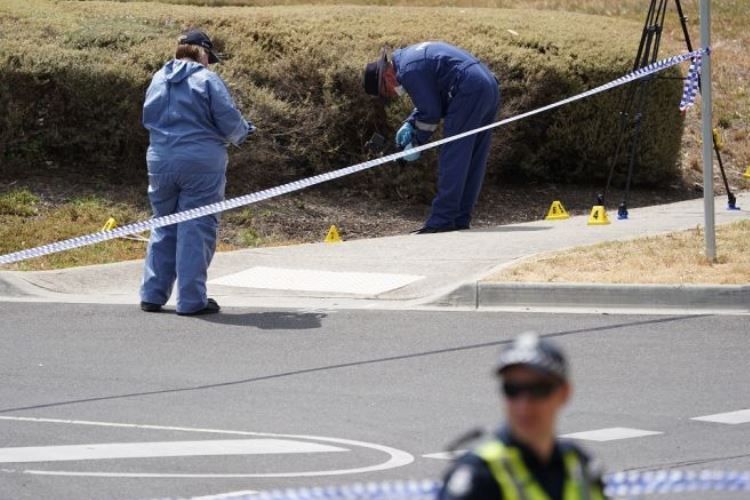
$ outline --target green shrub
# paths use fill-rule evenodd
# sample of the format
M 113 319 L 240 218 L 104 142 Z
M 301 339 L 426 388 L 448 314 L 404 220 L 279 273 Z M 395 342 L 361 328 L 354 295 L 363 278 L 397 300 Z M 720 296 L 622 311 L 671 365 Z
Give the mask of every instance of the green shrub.
M 27 189 L 23 188 L 0 194 L 0 215 L 23 216 L 32 216 L 36 214 L 38 210 L 36 205 L 40 202 L 40 198 Z
M 260 130 L 242 149 L 231 149 L 229 189 L 244 193 L 368 159 L 364 144 L 375 130 L 390 138 L 411 107 L 407 97 L 384 110 L 361 90 L 362 69 L 385 42 L 393 47 L 439 38 L 461 46 L 483 59 L 501 79 L 502 118 L 533 109 L 614 79 L 629 71 L 640 34 L 639 23 L 569 13 L 520 10 L 343 6 L 233 8 L 207 8 L 146 3 L 64 2 L 9 0 L 0 9 L 0 158 L 9 176 L 41 171 L 52 161 L 62 174 L 73 173 L 112 182 L 144 182 L 147 135 L 140 125 L 143 96 L 151 76 L 171 55 L 176 35 L 183 29 L 199 25 L 213 35 L 227 59 L 215 68 L 229 84 L 241 108 Z M 616 145 L 618 117 L 623 104 L 623 91 L 613 91 L 496 130 L 486 182 L 539 179 L 570 182 L 590 182 L 604 180 Z M 681 87 L 678 80 L 656 80 L 649 91 L 635 183 L 657 184 L 675 176 L 683 121 L 677 109 Z M 433 151 L 420 162 L 403 168 L 391 165 L 342 181 L 370 196 L 430 198 L 434 187 Z M 21 24 L 25 37 L 11 36 Z M 618 171 L 624 172 L 625 155 Z
M 263 239 L 254 229 L 248 228 L 240 229 L 237 237 L 242 246 L 252 248 L 257 247 L 262 245 Z

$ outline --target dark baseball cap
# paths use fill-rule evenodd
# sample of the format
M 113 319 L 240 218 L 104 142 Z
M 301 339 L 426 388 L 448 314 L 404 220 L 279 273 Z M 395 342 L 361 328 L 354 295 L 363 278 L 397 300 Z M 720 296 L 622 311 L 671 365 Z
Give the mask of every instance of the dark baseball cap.
M 208 53 L 209 59 L 209 63 L 212 64 L 218 63 L 220 60 L 214 50 L 212 41 L 206 33 L 200 30 L 191 30 L 179 36 L 178 44 L 195 45 L 203 47 Z
M 387 62 L 387 52 L 385 48 L 381 49 L 380 57 L 375 61 L 368 63 L 365 68 L 363 85 L 366 93 L 373 96 L 381 96 L 381 93 L 383 78 Z
M 520 365 L 529 367 L 564 381 L 568 381 L 568 369 L 565 357 L 561 349 L 551 341 L 542 338 L 533 332 L 525 332 L 518 336 L 513 343 L 502 351 L 498 360 L 495 371 L 500 377 L 507 368 Z

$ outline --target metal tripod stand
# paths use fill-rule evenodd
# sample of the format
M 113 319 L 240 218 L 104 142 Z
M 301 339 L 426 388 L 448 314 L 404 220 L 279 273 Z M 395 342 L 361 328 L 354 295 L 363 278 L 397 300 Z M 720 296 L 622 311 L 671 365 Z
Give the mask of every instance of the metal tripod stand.
M 623 110 L 620 115 L 619 137 L 615 152 L 610 163 L 610 169 L 603 194 L 597 195 L 597 205 L 603 205 L 611 185 L 615 168 L 626 141 L 628 141 L 628 167 L 624 198 L 618 208 L 618 219 L 627 219 L 629 197 L 637 151 L 639 147 L 647 89 L 654 77 L 652 76 L 641 80 L 629 89 Z M 657 61 L 666 14 L 668 0 L 651 0 L 633 68 L 634 72 Z M 714 151 L 718 160 L 723 182 L 727 193 L 729 209 L 736 209 L 736 199 L 729 186 L 717 140 L 715 133 L 712 140 Z M 680 0 L 674 0 L 688 51 L 692 53 L 693 49 L 687 25 L 687 18 L 684 14 Z

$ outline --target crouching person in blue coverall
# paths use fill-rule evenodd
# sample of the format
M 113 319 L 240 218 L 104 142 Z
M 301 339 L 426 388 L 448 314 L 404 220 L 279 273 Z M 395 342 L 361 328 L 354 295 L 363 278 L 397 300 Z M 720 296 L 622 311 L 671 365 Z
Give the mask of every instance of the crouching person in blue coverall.
M 474 56 L 459 48 L 443 42 L 426 42 L 393 51 L 390 61 L 384 49 L 379 60 L 366 65 L 364 80 L 365 92 L 388 99 L 407 92 L 416 107 L 396 134 L 396 144 L 405 150 L 426 143 L 444 118 L 444 137 L 453 136 L 494 122 L 498 109 L 500 97 L 498 81 L 492 72 Z M 433 201 L 431 213 L 424 226 L 415 233 L 422 234 L 466 229 L 470 227 L 472 212 L 480 193 L 491 141 L 491 131 L 485 131 L 443 145 L 440 151 L 437 194 Z M 419 159 L 418 152 L 403 158 L 408 161 Z
M 224 82 L 208 66 L 219 61 L 209 37 L 202 31 L 192 30 L 179 37 L 175 56 L 155 74 L 147 91 L 143 112 L 143 124 L 150 134 L 150 143 L 147 154 L 149 182 L 148 193 L 154 216 L 160 217 L 218 202 L 224 199 L 228 158 L 227 144 L 240 145 L 255 129 L 238 110 Z M 153 230 L 149 242 L 140 292 L 142 311 L 159 312 L 170 296 L 176 280 L 178 289 L 176 310 L 178 315 L 199 315 L 219 312 L 220 308 L 215 300 L 207 297 L 206 284 L 208 268 L 215 252 L 218 224 L 218 215 L 210 215 Z

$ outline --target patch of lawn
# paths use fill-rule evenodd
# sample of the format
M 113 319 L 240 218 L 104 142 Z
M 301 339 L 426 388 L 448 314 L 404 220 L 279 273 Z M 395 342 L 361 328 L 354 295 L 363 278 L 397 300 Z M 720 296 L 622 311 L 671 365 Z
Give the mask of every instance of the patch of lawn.
M 704 231 L 700 227 L 692 230 L 626 241 L 604 243 L 591 246 L 580 247 L 546 256 L 530 258 L 513 267 L 505 269 L 485 279 L 494 282 L 556 282 L 579 283 L 654 284 L 692 284 L 745 285 L 750 283 L 750 254 L 747 244 L 750 239 L 750 219 L 729 224 L 717 226 L 716 235 L 718 254 L 717 262 L 709 262 L 704 255 Z

